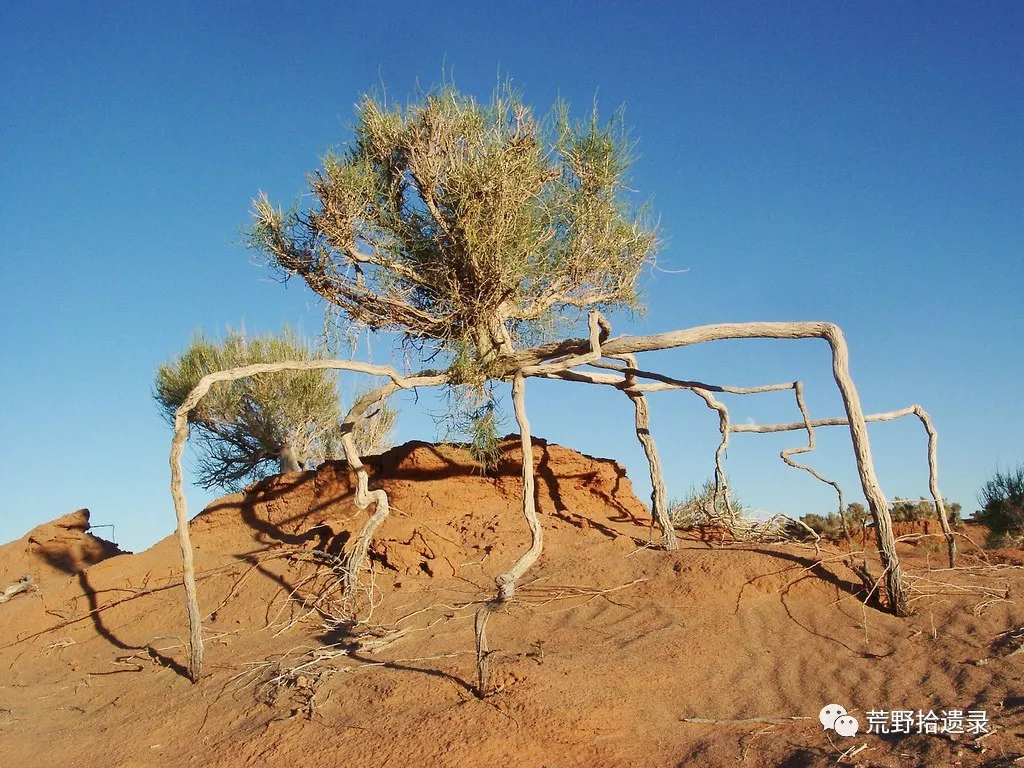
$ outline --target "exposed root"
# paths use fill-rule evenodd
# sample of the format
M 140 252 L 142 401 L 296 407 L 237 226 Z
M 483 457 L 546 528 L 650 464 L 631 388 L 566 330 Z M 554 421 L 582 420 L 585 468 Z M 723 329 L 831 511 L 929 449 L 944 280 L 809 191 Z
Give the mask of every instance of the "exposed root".
M 941 596 L 953 595 L 957 596 L 976 595 L 989 600 L 1008 600 L 1010 596 L 1010 586 L 1008 582 L 994 578 L 980 583 L 960 583 L 933 578 L 934 573 L 921 574 L 912 572 L 906 574 L 910 596 L 908 603 L 912 604 L 921 600 Z
M 392 383 L 371 393 L 359 401 L 345 420 L 351 429 L 351 420 L 358 417 L 386 395 L 373 398 L 374 394 L 391 387 L 388 392 L 418 386 L 431 386 L 446 382 L 447 376 L 428 371 L 403 378 L 393 368 L 351 361 L 315 359 L 311 360 L 249 365 L 212 373 L 202 377 L 175 413 L 174 429 L 169 460 L 171 471 L 171 490 L 177 522 L 176 535 L 182 555 L 186 610 L 189 624 L 189 656 L 188 671 L 191 681 L 197 682 L 202 669 L 203 655 L 202 623 L 195 580 L 194 560 L 188 524 L 187 504 L 183 490 L 181 459 L 189 430 L 189 415 L 212 386 L 218 382 L 238 380 L 259 374 L 286 371 L 324 369 L 347 370 L 388 378 Z
M 474 631 L 476 646 L 476 664 L 477 678 L 476 695 L 482 699 L 490 693 L 490 650 L 486 633 L 486 626 L 490 616 L 501 603 L 497 601 L 488 601 L 479 608 L 475 616 Z
M 0 603 L 6 602 L 19 594 L 26 593 L 35 587 L 34 580 L 31 574 L 25 574 L 16 582 L 5 588 L 0 595 Z
M 850 431 L 861 485 L 874 521 L 888 605 L 897 616 L 908 612 L 907 588 L 897 556 L 888 505 L 875 476 L 866 427 L 867 421 L 880 421 L 914 412 L 929 434 L 930 487 L 949 546 L 951 566 L 956 549 L 936 482 L 935 433 L 927 414 L 917 405 L 903 412 L 865 417 L 850 374 L 847 344 L 839 328 L 827 322 L 737 323 L 701 326 L 658 335 L 610 337 L 610 326 L 599 312 L 589 313 L 589 340 L 572 339 L 515 352 L 506 328 L 498 329 L 504 342 L 491 362 L 490 378 L 511 379 L 523 450 L 523 510 L 532 534 L 530 549 L 497 580 L 498 597 L 477 612 L 478 677 L 480 693 L 486 693 L 486 621 L 495 606 L 515 598 L 516 581 L 533 565 L 542 551 L 543 532 L 534 507 L 532 445 L 524 400 L 525 377 L 534 376 L 609 385 L 626 392 L 636 407 L 636 430 L 651 466 L 653 517 L 662 529 L 664 547 L 672 549 L 675 539 L 667 513 L 661 467 L 651 435 L 644 392 L 687 388 L 702 397 L 708 406 L 718 412 L 722 439 L 716 452 L 715 495 L 724 497 L 730 525 L 747 537 L 771 538 L 781 524 L 782 517 L 744 529 L 729 501 L 722 462 L 731 432 L 803 429 L 808 433 L 808 447 L 783 451 L 782 460 L 839 489 L 815 471 L 792 460 L 791 456 L 813 450 L 813 426 L 846 424 Z M 291 370 L 333 369 L 354 371 L 391 379 L 389 383 L 370 392 L 356 403 L 342 424 L 345 457 L 357 478 L 355 501 L 358 509 L 375 508 L 353 541 L 344 560 L 342 594 L 349 604 L 359 589 L 373 536 L 390 511 L 386 492 L 368 488 L 368 476 L 351 439 L 351 429 L 389 395 L 400 389 L 446 384 L 451 375 L 429 371 L 403 377 L 390 367 L 340 360 L 310 360 L 245 366 L 204 376 L 176 412 L 170 457 L 172 497 L 174 501 L 190 632 L 188 674 L 197 682 L 203 662 L 203 640 L 182 476 L 181 458 L 188 433 L 188 416 L 213 384 L 263 373 Z M 832 351 L 832 372 L 846 411 L 845 419 L 810 420 L 803 402 L 799 383 L 750 388 L 717 387 L 639 370 L 633 356 L 638 352 L 673 349 L 711 341 L 741 339 L 824 339 Z M 804 420 L 794 425 L 769 425 L 761 428 L 730 424 L 728 409 L 714 397 L 714 392 L 747 394 L 793 388 Z M 612 370 L 613 374 L 574 370 L 587 365 Z

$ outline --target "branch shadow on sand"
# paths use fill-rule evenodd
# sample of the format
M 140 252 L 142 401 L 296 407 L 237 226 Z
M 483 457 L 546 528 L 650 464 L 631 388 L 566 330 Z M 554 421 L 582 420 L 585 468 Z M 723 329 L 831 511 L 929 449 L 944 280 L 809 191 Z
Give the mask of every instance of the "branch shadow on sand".
M 183 665 L 161 652 L 152 645 L 132 645 L 119 638 L 105 622 L 103 616 L 103 611 L 126 602 L 126 600 L 116 601 L 112 604 L 100 605 L 98 597 L 99 592 L 93 588 L 89 581 L 86 571 L 82 570 L 77 573 L 78 582 L 89 604 L 89 616 L 97 633 L 105 640 L 118 649 L 130 651 L 145 651 L 151 659 L 188 679 L 188 670 Z M 126 669 L 103 673 L 91 673 L 95 675 L 106 675 L 132 671 L 141 671 L 142 667 L 135 670 Z

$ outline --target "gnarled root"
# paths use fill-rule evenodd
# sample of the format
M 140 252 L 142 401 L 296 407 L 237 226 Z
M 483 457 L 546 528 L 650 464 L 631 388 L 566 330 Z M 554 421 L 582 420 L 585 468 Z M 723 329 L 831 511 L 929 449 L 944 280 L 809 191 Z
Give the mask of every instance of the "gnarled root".
M 488 692 L 489 663 L 488 656 L 490 652 L 486 636 L 486 623 L 491 613 L 500 605 L 514 598 L 517 580 L 536 562 L 543 548 L 543 530 L 536 511 L 534 496 L 535 487 L 531 430 L 525 407 L 525 377 L 519 372 L 513 380 L 512 392 L 516 419 L 520 432 L 522 459 L 522 508 L 531 532 L 531 546 L 508 570 L 496 578 L 498 591 L 496 599 L 487 603 L 478 610 L 476 617 L 476 633 L 478 684 L 478 695 L 485 696 Z
M 650 431 L 650 417 L 646 399 L 642 392 L 626 392 L 634 406 L 637 437 L 643 448 L 648 461 L 652 486 L 652 519 L 660 529 L 663 547 L 667 550 L 676 550 L 678 546 L 674 528 L 667 507 L 667 497 L 662 466 L 653 437 Z

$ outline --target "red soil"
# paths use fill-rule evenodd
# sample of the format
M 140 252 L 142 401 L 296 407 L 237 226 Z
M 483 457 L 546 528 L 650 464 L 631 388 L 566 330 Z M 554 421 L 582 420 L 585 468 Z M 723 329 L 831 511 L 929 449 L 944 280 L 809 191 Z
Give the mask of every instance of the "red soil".
M 374 607 L 368 621 L 346 632 L 328 630 L 308 601 L 330 613 L 339 611 L 329 569 L 315 570 L 313 550 L 336 554 L 367 513 L 354 510 L 349 472 L 339 464 L 272 479 L 216 502 L 192 521 L 207 646 L 207 669 L 197 686 L 183 676 L 185 626 L 177 544 L 171 537 L 142 553 L 128 556 L 88 534 L 84 509 L 0 548 L 0 590 L 31 572 L 37 587 L 0 605 L 0 766 L 321 766 L 325 765 L 514 766 L 830 765 L 864 744 L 845 764 L 890 766 L 1007 765 L 1024 753 L 1024 651 L 1024 609 L 1016 597 L 1024 583 L 1019 565 L 987 566 L 980 553 L 963 555 L 959 571 L 942 570 L 944 545 L 931 536 L 899 547 L 913 584 L 915 616 L 900 620 L 862 601 L 855 578 L 836 556 L 795 545 L 715 544 L 684 538 L 678 553 L 649 548 L 650 520 L 619 464 L 538 442 L 537 497 L 546 535 L 544 555 L 523 580 L 518 601 L 489 622 L 495 692 L 483 700 L 474 695 L 473 612 L 494 594 L 493 579 L 527 547 L 528 531 L 520 513 L 518 443 L 508 443 L 497 473 L 483 478 L 460 449 L 419 444 L 404 445 L 375 460 L 373 486 L 386 488 L 394 508 L 373 548 Z M 867 710 L 951 710 L 985 709 L 992 735 L 865 735 Z M 822 729 L 817 712 L 828 703 L 842 704 L 861 722 L 861 733 L 850 739 Z M 778 722 L 726 722 L 767 717 Z

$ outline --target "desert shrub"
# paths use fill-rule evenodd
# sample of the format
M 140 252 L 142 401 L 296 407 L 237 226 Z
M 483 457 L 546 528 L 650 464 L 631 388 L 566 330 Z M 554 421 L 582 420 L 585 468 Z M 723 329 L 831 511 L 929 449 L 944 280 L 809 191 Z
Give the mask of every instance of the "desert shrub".
M 332 371 L 320 369 L 258 375 L 216 384 L 188 416 L 198 454 L 197 480 L 202 487 L 235 491 L 269 475 L 309 468 L 329 458 L 341 457 L 340 403 L 336 377 Z M 315 348 L 288 328 L 281 335 L 248 336 L 242 331 L 231 331 L 218 343 L 197 335 L 185 351 L 158 369 L 153 394 L 163 415 L 173 425 L 175 412 L 205 374 L 249 364 L 324 358 L 324 350 Z M 352 434 L 358 451 L 363 455 L 378 453 L 388 447 L 397 412 L 384 404 L 356 426 Z
M 1024 545 L 1024 463 L 1015 469 L 997 470 L 993 477 L 986 482 L 979 493 L 978 499 L 983 508 L 975 514 L 975 518 L 990 528 L 990 544 L 1018 546 Z
M 922 499 L 913 500 L 896 498 L 891 505 L 890 514 L 893 522 L 915 522 L 925 520 L 932 520 L 937 518 L 934 502 L 930 500 Z M 959 503 L 951 502 L 943 499 L 948 520 L 954 524 L 959 522 L 962 508 Z
M 853 528 L 862 528 L 871 517 L 870 513 L 864 505 L 857 502 L 849 503 L 844 513 L 849 527 Z
M 725 488 L 716 493 L 716 480 L 712 477 L 703 483 L 700 488 L 693 486 L 685 500 L 673 499 L 668 506 L 669 516 L 676 528 L 686 530 L 700 525 L 717 524 L 729 527 L 744 516 L 745 509 L 738 499 L 734 491 L 726 480 Z
M 811 529 L 822 538 L 835 540 L 843 537 L 842 520 L 836 512 L 823 515 L 813 513 L 800 517 L 801 525 L 793 520 L 785 526 L 785 531 L 790 538 L 801 540 L 812 538 L 804 525 Z M 912 500 L 896 498 L 889 509 L 893 522 L 911 522 L 928 519 L 936 519 L 934 503 L 928 499 Z M 870 513 L 862 503 L 854 502 L 847 506 L 844 513 L 847 524 L 852 534 L 871 522 Z M 960 504 L 943 500 L 949 521 L 954 524 L 960 521 L 961 508 Z
M 822 515 L 812 513 L 800 517 L 800 524 L 794 520 L 788 521 L 784 528 L 787 537 L 796 540 L 805 540 L 813 538 L 807 529 L 809 528 L 821 538 L 835 540 L 843 537 L 842 521 L 837 513 L 829 513 Z

